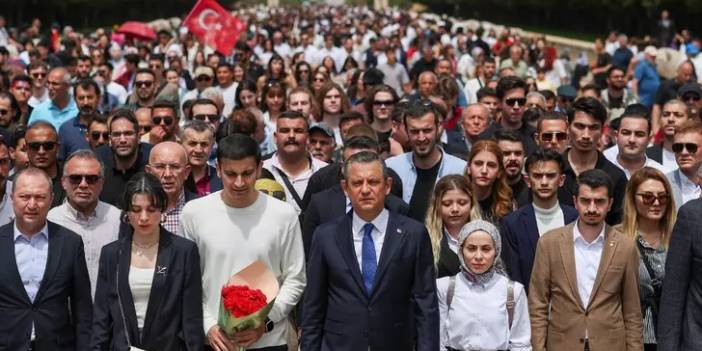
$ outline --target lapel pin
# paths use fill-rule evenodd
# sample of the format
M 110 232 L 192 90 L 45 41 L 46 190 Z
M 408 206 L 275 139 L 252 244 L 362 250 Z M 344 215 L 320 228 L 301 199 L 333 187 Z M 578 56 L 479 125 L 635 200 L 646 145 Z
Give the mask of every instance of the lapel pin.
M 396 231 L 398 234 L 402 234 L 402 230 L 399 228 L 397 228 Z
M 167 273 L 167 266 L 157 266 L 157 269 L 156 274 L 160 275 L 164 275 L 164 277 Z

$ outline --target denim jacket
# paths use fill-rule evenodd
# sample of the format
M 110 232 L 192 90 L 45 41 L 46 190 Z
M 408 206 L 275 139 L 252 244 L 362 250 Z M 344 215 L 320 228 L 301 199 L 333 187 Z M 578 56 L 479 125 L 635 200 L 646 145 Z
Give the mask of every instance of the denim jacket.
M 416 183 L 417 175 L 416 167 L 413 162 L 413 153 L 409 152 L 392 157 L 385 161 L 386 166 L 394 170 L 400 177 L 403 183 L 403 200 L 409 204 Z M 448 154 L 441 150 L 442 154 L 441 164 L 440 164 L 436 180 L 437 181 L 444 176 L 452 174 L 456 174 L 460 175 L 464 174 L 467 162 L 457 157 Z

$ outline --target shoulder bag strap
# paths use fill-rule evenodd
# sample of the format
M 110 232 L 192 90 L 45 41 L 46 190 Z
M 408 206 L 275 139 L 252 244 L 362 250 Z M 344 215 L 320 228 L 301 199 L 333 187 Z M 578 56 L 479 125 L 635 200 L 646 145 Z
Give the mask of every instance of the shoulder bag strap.
M 512 326 L 514 314 L 515 305 L 514 294 L 514 281 L 510 280 L 508 280 L 507 287 L 507 296 L 506 307 L 508 315 L 508 324 L 510 331 Z
M 129 347 L 131 347 L 132 344 L 130 340 L 129 334 L 129 330 L 127 325 L 124 311 L 120 293 L 119 278 L 120 272 L 119 268 L 120 268 L 119 260 L 122 254 L 122 250 L 121 247 L 118 253 L 117 265 L 116 272 L 116 290 L 119 308 L 123 325 L 126 340 Z
M 301 209 L 303 208 L 302 203 L 302 201 L 299 195 L 293 186 L 288 177 L 282 170 L 275 166 L 272 167 L 275 169 L 282 179 L 286 187 L 291 194 L 293 198 L 293 199 L 299 207 Z

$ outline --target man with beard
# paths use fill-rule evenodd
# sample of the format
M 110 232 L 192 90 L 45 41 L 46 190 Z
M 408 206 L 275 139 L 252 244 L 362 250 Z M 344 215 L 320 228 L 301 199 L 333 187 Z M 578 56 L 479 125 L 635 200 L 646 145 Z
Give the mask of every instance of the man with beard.
M 185 182 L 184 186 L 187 191 L 195 193 L 199 196 L 204 196 L 222 189 L 222 182 L 218 175 L 214 166 L 208 165 L 208 159 L 211 154 L 215 140 L 214 132 L 205 122 L 199 121 L 189 121 L 181 130 L 181 134 L 180 138 L 182 146 L 184 147 L 188 156 L 188 160 L 190 167 L 190 173 Z
M 36 106 L 29 117 L 28 124 L 29 125 L 38 120 L 45 120 L 52 124 L 57 131 L 63 123 L 76 116 L 79 112 L 76 104 L 69 92 L 71 76 L 69 72 L 63 67 L 59 67 L 51 70 L 47 79 L 49 91 L 49 100 L 46 101 Z
M 666 175 L 671 184 L 672 192 L 677 210 L 684 204 L 692 200 L 700 198 L 702 191 L 699 170 L 702 165 L 702 125 L 698 121 L 690 120 L 677 129 L 675 134 L 672 148 L 679 168 L 667 174 Z
M 687 83 L 695 80 L 695 71 L 693 63 L 686 60 L 679 65 L 677 71 L 676 76 L 672 79 L 661 82 L 656 93 L 655 100 L 651 114 L 654 132 L 657 132 L 661 125 L 660 117 L 663 105 L 672 99 L 677 98 L 678 92 L 683 85 Z
M 410 211 L 408 216 L 417 220 L 423 222 L 429 205 L 428 200 L 437 180 L 448 174 L 463 174 L 466 166 L 466 161 L 446 153 L 439 147 L 440 139 L 440 120 L 439 113 L 433 103 L 427 104 L 419 100 L 410 104 L 404 115 L 404 125 L 413 151 L 386 159 L 387 166 L 392 169 L 403 177 L 403 200 L 410 205 Z
M 78 106 L 79 111 L 78 116 L 69 120 L 59 128 L 59 140 L 60 146 L 58 158 L 62 160 L 75 151 L 81 149 L 87 149 L 89 146 L 86 140 L 87 131 L 95 113 L 97 113 L 97 108 L 100 100 L 101 92 L 97 84 L 94 80 L 86 79 L 78 82 L 74 88 L 74 97 Z
M 59 205 L 64 201 L 65 193 L 61 186 L 62 166 L 57 162 L 58 148 L 58 135 L 52 124 L 46 121 L 38 121 L 31 124 L 27 130 L 25 136 L 27 148 L 27 154 L 29 162 L 29 166 L 40 169 L 46 173 L 52 181 L 53 197 L 52 208 Z
M 601 100 L 610 112 L 610 118 L 613 119 L 619 117 L 627 106 L 638 102 L 637 98 L 627 87 L 626 70 L 616 66 L 612 66 L 607 72 L 607 88 L 601 91 Z
M 537 240 L 547 232 L 566 225 L 577 219 L 578 213 L 573 207 L 561 204 L 558 200 L 558 189 L 563 185 L 564 179 L 563 171 L 564 163 L 562 156 L 553 150 L 545 150 L 539 149 L 526 160 L 526 182 L 532 194 L 532 200 L 527 204 L 503 218 L 501 223 L 502 237 L 507 244 L 505 248 L 509 250 L 507 263 L 512 279 L 521 283 L 525 286 L 529 287 Z
M 479 103 L 475 103 L 468 106 L 462 113 L 462 118 L 460 126 L 457 130 L 447 130 L 448 139 L 446 151 L 453 155 L 466 159 L 467 158 L 473 144 L 478 141 L 478 137 L 488 126 L 490 122 L 490 113 L 488 109 L 485 105 Z
M 483 59 L 481 76 L 472 79 L 467 81 L 463 90 L 469 102 L 478 102 L 477 92 L 482 88 L 486 86 L 489 81 L 494 77 L 496 70 L 496 62 L 494 57 L 487 57 Z
M 92 66 L 92 61 L 90 57 L 86 55 L 81 55 L 83 56 L 78 57 L 77 61 L 76 72 L 75 80 L 78 81 L 88 79 L 90 79 L 93 72 L 92 71 L 93 67 Z
M 529 201 L 529 191 L 523 175 L 522 170 L 525 158 L 525 154 L 523 145 L 519 135 L 513 131 L 499 130 L 495 132 L 495 138 L 503 155 L 503 163 L 507 177 L 507 181 L 512 190 L 512 194 L 513 198 L 520 207 L 526 205 Z
M 103 145 L 95 150 L 105 167 L 105 183 L 109 185 L 100 193 L 100 200 L 121 208 L 122 204 L 122 196 L 127 182 L 133 175 L 143 170 L 148 161 L 149 155 L 152 145 L 144 143 L 139 143 L 138 134 L 138 123 L 133 112 L 127 109 L 118 109 L 111 114 L 109 121 L 110 145 Z
M 93 114 L 92 120 L 88 126 L 88 130 L 86 134 L 85 139 L 90 147 L 91 150 L 94 150 L 103 145 L 108 145 L 110 140 L 109 130 L 108 125 L 107 116 L 100 114 Z
M 657 162 L 647 157 L 646 153 L 646 149 L 652 137 L 651 130 L 651 122 L 647 117 L 637 113 L 631 112 L 626 113 L 620 117 L 620 125 L 616 133 L 616 141 L 618 153 L 607 159 L 621 169 L 629 180 L 634 172 L 644 167 L 651 167 L 665 173 L 672 171 L 672 169 L 667 169 Z
M 308 147 L 312 156 L 315 158 L 327 163 L 331 163 L 336 145 L 334 131 L 322 121 L 311 126 L 309 130 L 309 134 Z
M 27 121 L 33 110 L 33 108 L 29 103 L 31 100 L 32 87 L 34 83 L 32 79 L 25 75 L 17 75 L 11 80 L 9 92 L 14 96 L 19 111 L 16 111 L 18 123 L 26 124 Z M 48 89 L 46 93 L 48 101 Z
M 141 139 L 141 141 L 145 141 L 152 145 L 155 145 L 164 141 L 176 141 L 176 135 L 178 127 L 178 121 L 176 108 L 175 104 L 164 100 L 154 102 L 151 109 L 151 117 L 153 125 L 149 133 L 144 135 Z
M 501 129 L 511 131 L 515 131 L 520 135 L 526 154 L 529 155 L 536 150 L 536 145 L 534 139 L 534 135 L 536 131 L 530 124 L 522 122 L 522 115 L 525 109 L 526 103 L 526 95 L 527 87 L 526 83 L 523 79 L 513 76 L 507 76 L 499 80 L 497 84 L 496 93 L 497 97 L 500 102 L 499 108 L 502 114 L 499 123 L 492 123 L 479 137 L 480 140 L 493 138 L 495 131 Z
M 263 161 L 263 167 L 273 174 L 277 182 L 285 186 L 286 199 L 300 214 L 303 207 L 302 198 L 305 193 L 310 177 L 316 172 L 328 164 L 311 156 L 307 149 L 309 134 L 308 120 L 299 112 L 288 111 L 279 114 L 276 124 L 276 130 L 274 134 L 278 150 L 267 160 Z
M 166 141 L 154 146 L 149 156 L 149 162 L 146 166 L 146 171 L 150 173 L 158 178 L 167 196 L 168 200 L 165 211 L 163 211 L 161 223 L 163 227 L 172 233 L 177 233 L 179 229 L 182 210 L 185 203 L 197 197 L 197 194 L 184 190 L 184 183 L 190 172 L 190 166 L 187 160 L 186 150 L 179 144 L 174 142 Z
M 567 149 L 569 144 L 568 131 L 568 125 L 567 116 L 563 113 L 552 111 L 546 111 L 537 123 L 537 132 L 535 135 L 536 142 L 539 148 L 553 150 L 562 155 Z
M 647 148 L 646 155 L 657 162 L 662 164 L 666 168 L 673 170 L 678 167 L 672 147 L 675 133 L 677 129 L 689 120 L 689 112 L 685 103 L 679 100 L 675 99 L 667 102 L 663 105 L 662 111 L 660 119 L 664 137 L 662 141 Z
M 611 225 L 618 224 L 621 220 L 624 192 L 620 189 L 625 189 L 627 180 L 626 175 L 615 165 L 610 162 L 597 148 L 607 116 L 606 109 L 599 100 L 589 97 L 577 99 L 573 104 L 573 109 L 568 113 L 569 135 L 571 143 L 571 148 L 567 150 L 564 156 L 566 163 L 564 170 L 565 180 L 559 199 L 563 204 L 572 205 L 577 191 L 577 179 L 580 174 L 594 168 L 605 171 L 618 191 L 611 195 L 613 199 L 613 204 L 607 215 L 607 223 Z
M 126 107 L 133 111 L 141 107 L 149 107 L 153 105 L 155 101 L 157 85 L 154 72 L 150 69 L 146 68 L 141 68 L 136 70 L 134 82 L 134 89 L 132 94 L 128 99 L 129 103 Z

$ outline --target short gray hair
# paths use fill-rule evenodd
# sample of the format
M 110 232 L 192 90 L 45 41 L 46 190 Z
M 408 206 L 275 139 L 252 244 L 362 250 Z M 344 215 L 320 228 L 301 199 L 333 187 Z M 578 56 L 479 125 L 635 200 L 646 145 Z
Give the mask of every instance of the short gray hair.
M 100 168 L 100 176 L 104 178 L 104 164 L 95 153 L 94 151 L 87 149 L 80 149 L 70 154 L 64 162 L 63 169 L 63 173 L 65 174 L 69 162 L 73 159 L 90 160 L 94 160 L 99 164 Z
M 343 173 L 344 179 L 348 179 L 349 174 L 351 165 L 357 163 L 362 163 L 366 164 L 368 163 L 379 162 L 381 166 L 382 170 L 383 178 L 386 179 L 390 176 L 387 168 L 384 162 L 376 152 L 368 151 L 362 151 L 353 155 L 347 160 L 345 160 L 343 167 Z
M 214 143 L 215 136 L 215 132 L 212 128 L 208 123 L 201 120 L 190 120 L 185 123 L 183 127 L 179 129 L 179 138 L 181 141 L 184 139 L 186 130 L 192 130 L 198 133 L 201 133 L 206 131 L 210 131 L 210 142 Z

